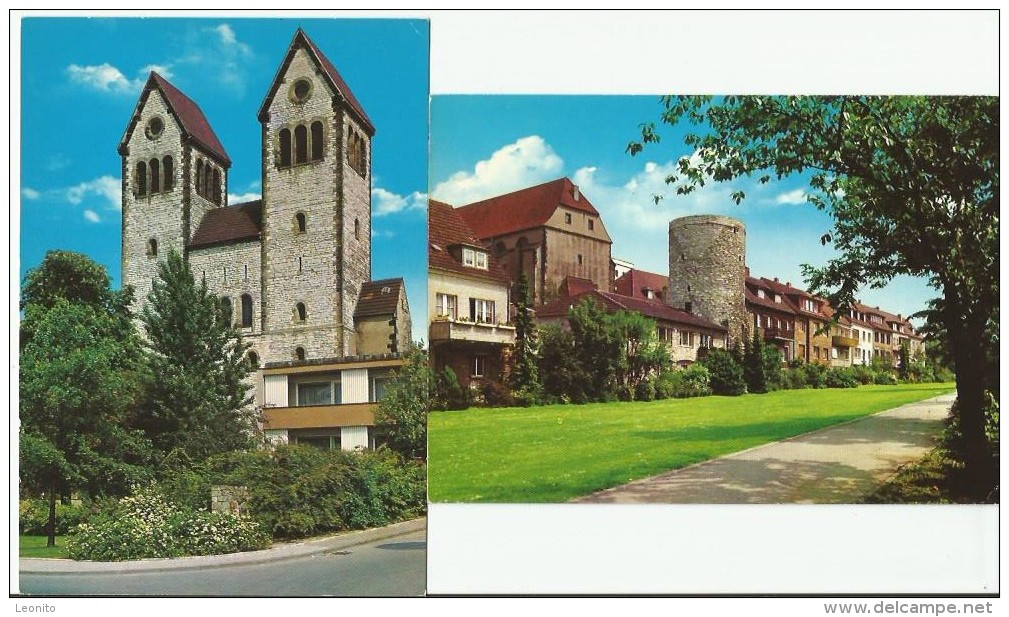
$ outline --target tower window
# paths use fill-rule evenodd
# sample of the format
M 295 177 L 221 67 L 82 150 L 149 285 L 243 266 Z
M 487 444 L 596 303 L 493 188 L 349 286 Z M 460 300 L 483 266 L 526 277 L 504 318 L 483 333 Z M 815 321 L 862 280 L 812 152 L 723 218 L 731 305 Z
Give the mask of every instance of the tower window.
M 137 194 L 142 196 L 147 193 L 147 163 L 142 161 L 137 163 L 136 170 L 136 174 Z
M 246 293 L 241 296 L 242 310 L 242 328 L 251 328 L 253 324 L 253 304 L 251 295 Z
M 223 269 L 223 282 L 227 284 L 228 279 L 227 266 L 223 266 L 222 271 Z
M 306 357 L 304 348 L 299 346 L 295 350 L 295 359 L 298 361 L 304 361 Z
M 295 311 L 295 315 L 296 321 L 301 322 L 305 322 L 307 315 L 306 308 L 304 303 L 300 302 L 296 304 Z
M 321 121 L 316 121 L 311 124 L 311 159 L 314 161 L 318 161 L 323 159 L 323 147 L 324 143 L 323 138 L 323 125 Z
M 153 257 L 157 257 L 158 245 L 157 240 L 153 238 L 148 240 L 147 247 L 147 255 Z
M 356 240 L 360 240 L 360 223 L 359 219 L 355 218 L 354 225 L 354 235 Z
M 295 225 L 297 233 L 305 233 L 307 228 L 306 215 L 302 212 L 300 212 L 295 215 Z
M 164 129 L 164 121 L 159 117 L 155 116 L 149 120 L 146 126 L 145 133 L 148 138 L 152 140 L 158 138 L 162 133 Z
M 195 186 L 197 194 L 202 194 L 203 163 L 203 159 L 198 159 L 196 165 L 196 175 Z
M 253 351 L 249 351 L 247 355 L 247 362 L 250 369 L 254 370 L 258 369 L 259 365 L 259 358 L 257 354 Z
M 244 265 L 244 280 L 248 280 L 248 264 Z
M 165 156 L 162 161 L 163 163 L 163 179 L 164 191 L 169 191 L 173 189 L 174 173 L 174 164 L 171 156 Z
M 312 89 L 312 83 L 306 79 L 298 79 L 293 84 L 289 92 L 289 96 L 293 103 L 303 103 L 310 97 Z
M 298 125 L 294 130 L 295 143 L 294 162 L 297 164 L 306 163 L 308 159 L 307 157 L 308 147 L 308 132 L 304 125 Z
M 151 177 L 150 182 L 150 190 L 152 194 L 160 192 L 160 163 L 156 157 L 149 162 L 150 173 Z
M 279 137 L 280 145 L 280 150 L 279 165 L 282 167 L 289 167 L 291 164 L 291 131 L 285 128 L 280 131 Z
M 221 201 L 221 179 L 219 170 L 215 168 L 212 175 L 213 180 L 212 185 L 213 195 L 212 193 L 211 199 L 215 204 L 220 205 Z
M 301 274 L 303 270 L 302 256 L 298 256 L 298 273 Z

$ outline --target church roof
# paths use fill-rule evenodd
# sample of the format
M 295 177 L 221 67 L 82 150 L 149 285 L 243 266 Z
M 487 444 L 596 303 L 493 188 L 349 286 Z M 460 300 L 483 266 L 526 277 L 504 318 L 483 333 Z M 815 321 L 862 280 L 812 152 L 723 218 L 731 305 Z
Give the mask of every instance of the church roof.
M 276 93 L 280 84 L 280 78 L 292 59 L 294 50 L 300 45 L 304 46 L 314 57 L 317 62 L 323 69 L 323 73 L 333 90 L 343 97 L 361 121 L 369 135 L 375 135 L 375 127 L 363 107 L 354 94 L 335 66 L 308 35 L 299 27 L 296 32 L 284 61 L 280 67 L 268 93 L 260 109 L 259 114 L 260 120 L 264 119 L 269 105 Z
M 262 200 L 256 200 L 231 206 L 216 208 L 211 210 L 205 215 L 189 245 L 190 249 L 201 248 L 244 241 L 259 240 L 261 232 L 262 210 Z
M 223 163 L 225 167 L 230 167 L 231 160 L 224 147 L 197 103 L 155 71 L 152 71 L 141 97 L 141 104 L 145 101 L 151 89 L 156 88 L 162 93 L 168 106 L 177 119 L 183 132 L 206 149 Z M 120 145 L 121 154 L 139 118 L 139 113 L 135 113 Z M 138 111 L 142 105 L 138 105 Z
M 565 177 L 539 185 L 523 189 L 457 208 L 459 213 L 479 238 L 486 239 L 541 226 L 546 223 L 559 206 L 563 206 L 596 216 L 600 214 L 583 194 L 576 195 L 576 187 L 571 180 Z
M 429 267 L 444 270 L 494 282 L 506 286 L 510 283 L 495 255 L 488 253 L 488 270 L 465 266 L 450 252 L 449 247 L 463 245 L 482 248 L 486 251 L 486 247 L 475 235 L 455 208 L 448 204 L 431 200 L 428 207 L 429 217 Z
M 392 278 L 366 282 L 362 286 L 353 317 L 393 315 L 397 313 L 399 299 L 405 285 L 403 278 Z

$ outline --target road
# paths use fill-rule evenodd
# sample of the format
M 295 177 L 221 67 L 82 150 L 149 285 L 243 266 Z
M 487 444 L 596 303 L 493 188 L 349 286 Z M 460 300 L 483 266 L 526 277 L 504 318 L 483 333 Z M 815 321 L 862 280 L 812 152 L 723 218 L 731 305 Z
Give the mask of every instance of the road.
M 22 594 L 53 596 L 73 595 L 102 596 L 130 595 L 135 596 L 169 595 L 174 596 L 418 596 L 424 593 L 426 585 L 426 542 L 424 530 L 408 534 L 306 556 L 252 565 L 235 565 L 210 568 L 141 572 L 77 573 L 21 573 L 20 586 Z

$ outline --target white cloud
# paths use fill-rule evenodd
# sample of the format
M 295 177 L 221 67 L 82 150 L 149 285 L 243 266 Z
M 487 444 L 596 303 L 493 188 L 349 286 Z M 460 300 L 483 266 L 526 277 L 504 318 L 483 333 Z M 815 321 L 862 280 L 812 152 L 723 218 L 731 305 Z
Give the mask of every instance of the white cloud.
M 145 82 L 148 75 L 153 71 L 158 73 L 166 79 L 171 79 L 175 76 L 170 65 L 160 64 L 151 64 L 140 69 L 139 74 L 143 77 Z
M 544 139 L 536 134 L 519 139 L 499 149 L 488 158 L 477 163 L 472 172 L 461 170 L 437 185 L 432 193 L 433 198 L 456 206 L 460 206 L 484 199 L 555 179 L 563 174 L 564 162 Z
M 144 84 L 144 79 L 128 79 L 118 68 L 107 63 L 99 65 L 82 66 L 72 63 L 67 70 L 71 80 L 98 90 L 118 94 L 137 94 Z
M 427 194 L 415 191 L 406 196 L 402 196 L 380 187 L 376 187 L 372 189 L 373 208 L 376 217 L 380 217 L 405 211 L 416 210 L 425 210 L 427 206 Z
M 121 187 L 121 180 L 110 176 L 102 176 L 93 180 L 80 183 L 63 191 L 66 200 L 72 204 L 77 205 L 81 203 L 90 195 L 97 195 L 106 198 L 111 209 L 120 209 L 122 200 Z
M 100 216 L 95 212 L 89 209 L 86 209 L 83 214 L 86 220 L 93 223 L 97 223 L 101 221 Z
M 23 187 L 21 191 L 22 196 L 26 199 L 31 200 L 36 200 L 40 198 L 41 194 L 38 190 L 33 189 L 29 187 Z
M 220 34 L 222 42 L 226 44 L 234 44 L 236 41 L 236 37 L 234 32 L 228 24 L 221 24 L 214 29 Z
M 807 192 L 800 188 L 777 195 L 774 200 L 776 204 L 782 204 L 795 205 L 807 203 Z
M 228 193 L 228 204 L 233 205 L 238 204 L 261 199 L 261 193 L 249 192 L 242 194 L 236 194 Z

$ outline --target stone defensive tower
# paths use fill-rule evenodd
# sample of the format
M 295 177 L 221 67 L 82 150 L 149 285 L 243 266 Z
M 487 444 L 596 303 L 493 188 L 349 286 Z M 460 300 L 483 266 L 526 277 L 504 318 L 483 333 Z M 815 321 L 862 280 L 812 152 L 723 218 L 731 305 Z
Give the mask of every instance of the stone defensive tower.
M 746 319 L 744 296 L 745 284 L 745 225 L 739 220 L 727 216 L 709 215 L 698 215 L 675 219 L 669 223 L 669 288 L 668 303 L 674 307 L 686 310 L 728 327 L 731 345 L 741 337 Z
M 297 344 L 310 358 L 355 355 L 354 311 L 363 285 L 371 276 L 371 139 L 376 129 L 335 68 L 308 37 L 299 28 L 259 113 L 263 139 L 262 197 L 264 202 L 262 244 L 264 330 L 271 333 L 269 360 L 289 359 Z

